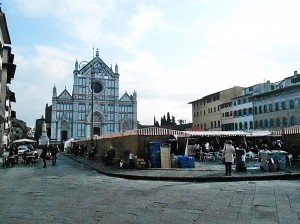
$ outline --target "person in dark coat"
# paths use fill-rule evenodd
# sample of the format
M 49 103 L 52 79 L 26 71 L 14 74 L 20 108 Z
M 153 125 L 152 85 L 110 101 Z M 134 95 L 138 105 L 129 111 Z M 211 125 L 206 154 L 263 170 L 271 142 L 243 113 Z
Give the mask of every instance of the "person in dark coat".
M 42 152 L 40 155 L 40 158 L 44 159 L 43 160 L 43 164 L 44 164 L 43 168 L 46 168 L 46 158 L 48 150 L 47 147 L 43 147 Z
M 52 158 L 52 165 L 53 167 L 56 163 L 57 155 L 59 152 L 58 146 L 57 145 L 53 145 L 55 146 L 52 146 L 50 150 Z

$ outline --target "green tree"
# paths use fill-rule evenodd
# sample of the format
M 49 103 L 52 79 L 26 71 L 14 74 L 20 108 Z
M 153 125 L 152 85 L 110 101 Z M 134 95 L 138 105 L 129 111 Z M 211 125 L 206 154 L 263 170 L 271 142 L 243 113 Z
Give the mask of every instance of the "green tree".
M 180 120 L 179 118 L 178 123 L 181 125 L 185 123 L 185 120 L 181 119 Z
M 164 115 L 161 119 L 161 126 L 163 126 L 167 125 L 166 116 Z
M 169 112 L 167 112 L 167 118 L 166 123 L 167 125 L 171 125 L 171 121 Z
M 159 127 L 159 124 L 154 115 L 154 125 L 155 127 Z
M 175 117 L 173 116 L 172 115 L 171 123 L 172 125 L 176 125 Z

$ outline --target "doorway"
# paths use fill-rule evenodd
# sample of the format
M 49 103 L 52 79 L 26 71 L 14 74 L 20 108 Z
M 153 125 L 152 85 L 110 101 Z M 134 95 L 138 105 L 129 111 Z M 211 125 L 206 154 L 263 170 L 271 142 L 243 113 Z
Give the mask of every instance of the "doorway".
M 61 131 L 61 142 L 67 141 L 68 139 L 67 140 L 68 134 L 68 132 L 66 131 Z
M 98 127 L 94 127 L 94 130 L 93 135 L 100 135 L 100 128 Z

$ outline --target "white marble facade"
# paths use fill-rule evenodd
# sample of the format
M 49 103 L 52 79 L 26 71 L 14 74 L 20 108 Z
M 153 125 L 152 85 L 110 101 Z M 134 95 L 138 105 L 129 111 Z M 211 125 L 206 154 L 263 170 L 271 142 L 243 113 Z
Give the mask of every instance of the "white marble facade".
M 75 64 L 73 89 L 71 93 L 66 89 L 58 95 L 55 85 L 53 89 L 51 124 L 51 141 L 62 142 L 72 138 L 77 139 L 90 138 L 92 134 L 97 135 L 107 134 L 130 130 L 137 128 L 137 94 L 135 90 L 131 96 L 126 92 L 119 98 L 119 79 L 120 75 L 118 71 L 118 64 L 115 65 L 115 71 L 106 65 L 99 56 L 98 48 L 95 57 L 89 62 L 82 62 L 80 63 L 76 60 Z M 94 83 L 94 99 L 92 102 L 92 83 Z M 93 126 L 93 131 L 91 130 Z M 93 120 L 92 118 L 93 111 Z

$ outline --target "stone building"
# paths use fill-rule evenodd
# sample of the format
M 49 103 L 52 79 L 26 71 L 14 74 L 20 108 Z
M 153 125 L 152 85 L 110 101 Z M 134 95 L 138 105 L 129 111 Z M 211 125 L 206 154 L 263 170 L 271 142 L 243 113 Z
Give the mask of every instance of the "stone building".
M 5 15 L 0 8 L 0 154 L 10 145 L 12 144 L 11 134 L 12 132 L 12 119 L 16 117 L 16 112 L 11 109 L 11 102 L 16 102 L 15 93 L 10 90 L 9 85 L 14 77 L 16 66 L 13 62 L 14 62 L 14 54 L 11 53 L 11 47 L 6 45 L 10 45 L 11 43 L 10 37 L 7 24 Z
M 233 103 L 233 107 L 234 125 L 234 129 L 231 130 L 239 130 L 250 131 L 254 129 L 253 107 L 253 97 L 257 96 L 257 95 L 272 91 L 276 89 L 276 85 L 268 81 L 264 83 L 260 83 L 249 87 L 244 88 L 242 91 L 242 95 L 234 98 L 232 99 Z
M 99 56 L 99 52 L 97 48 L 95 57 L 89 62 L 83 62 L 79 63 L 76 59 L 75 68 L 73 72 L 74 80 L 72 93 L 65 89 L 58 95 L 55 85 L 53 89 L 51 111 L 52 109 L 51 120 L 51 142 L 55 142 L 59 144 L 71 138 L 78 139 L 84 139 L 92 137 L 95 135 L 101 135 L 130 130 L 137 128 L 137 94 L 135 90 L 131 96 L 126 92 L 119 98 L 119 79 L 120 75 L 118 69 L 118 65 L 115 65 L 115 70 L 105 64 Z
M 232 101 L 229 101 L 222 104 L 220 104 L 221 116 L 221 130 L 224 131 L 229 131 L 234 130 L 234 122 Z
M 204 130 L 209 130 L 213 131 L 214 130 L 218 131 L 222 129 L 221 124 L 222 114 L 220 105 L 227 102 L 233 98 L 241 95 L 243 87 L 236 86 L 231 88 L 211 94 L 203 97 L 203 98 L 191 102 L 188 104 L 192 104 L 192 113 L 193 127 L 198 127 Z
M 292 85 L 284 88 L 280 88 L 273 91 L 267 92 L 263 94 L 258 95 L 253 98 L 254 110 L 254 125 L 255 129 L 261 129 L 276 130 L 295 125 L 300 124 L 300 83 L 297 85 Z
M 205 130 L 221 130 L 225 131 L 230 130 L 240 130 L 248 132 L 251 132 L 255 130 L 262 130 L 279 131 L 285 128 L 300 124 L 300 75 L 296 70 L 293 76 L 287 77 L 280 81 L 273 83 L 269 81 L 244 88 L 239 87 L 238 91 L 227 90 L 226 94 L 222 91 L 203 97 L 202 99 L 191 102 L 193 115 L 193 127 L 199 127 Z M 237 95 L 232 94 L 233 92 Z

